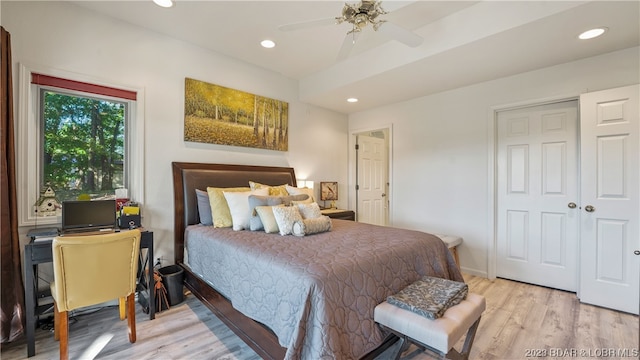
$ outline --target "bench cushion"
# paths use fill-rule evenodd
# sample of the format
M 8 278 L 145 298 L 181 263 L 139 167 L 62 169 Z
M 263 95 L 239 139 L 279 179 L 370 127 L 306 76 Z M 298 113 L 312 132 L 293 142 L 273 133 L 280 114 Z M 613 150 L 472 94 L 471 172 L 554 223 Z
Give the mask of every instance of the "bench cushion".
M 457 236 L 453 235 L 435 234 L 434 235 L 438 237 L 442 240 L 442 241 L 446 243 L 448 248 L 457 247 L 455 246 L 461 245 L 463 241 L 462 237 Z
M 443 353 L 447 353 L 482 314 L 486 307 L 485 297 L 469 292 L 466 299 L 446 311 L 441 318 L 433 320 L 385 302 L 378 305 L 374 311 L 374 317 L 376 322 L 423 344 L 431 347 Z

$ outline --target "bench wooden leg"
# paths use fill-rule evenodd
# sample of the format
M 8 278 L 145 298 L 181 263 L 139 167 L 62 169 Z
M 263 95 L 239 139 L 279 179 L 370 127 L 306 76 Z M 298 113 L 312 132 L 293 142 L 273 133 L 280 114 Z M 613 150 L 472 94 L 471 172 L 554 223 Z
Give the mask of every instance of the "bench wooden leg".
M 396 360 L 400 360 L 401 358 L 401 354 L 406 351 L 409 347 L 410 346 L 410 342 L 407 338 L 406 336 L 399 336 L 400 340 L 399 339 L 399 344 L 400 344 L 394 358 Z
M 481 317 L 479 317 L 469 329 L 467 333 L 463 347 L 462 352 L 459 352 L 453 348 L 447 353 L 446 358 L 453 360 L 468 360 L 471 348 L 473 344 L 477 330 Z
M 458 254 L 457 250 L 457 246 L 456 246 L 449 248 L 449 249 L 453 256 L 456 264 L 459 269 L 460 269 L 460 263 Z
M 463 347 L 461 355 L 465 358 L 463 359 L 468 359 L 470 352 L 472 346 L 474 341 L 478 326 L 479 326 L 480 321 L 481 317 L 479 317 L 476 321 L 471 327 L 468 331 L 467 334 Z

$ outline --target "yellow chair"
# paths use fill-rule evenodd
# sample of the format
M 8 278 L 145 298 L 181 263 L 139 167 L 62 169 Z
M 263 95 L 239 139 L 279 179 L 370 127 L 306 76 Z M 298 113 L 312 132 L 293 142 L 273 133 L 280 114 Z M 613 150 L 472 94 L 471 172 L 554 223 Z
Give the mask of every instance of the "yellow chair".
M 50 286 L 54 304 L 54 338 L 60 341 L 60 360 L 68 360 L 68 311 L 117 299 L 119 300 L 121 319 L 124 313 L 124 301 L 126 297 L 129 341 L 133 344 L 136 340 L 135 317 L 135 294 L 141 235 L 139 229 L 114 233 L 93 235 L 56 237 L 52 242 L 54 279 Z

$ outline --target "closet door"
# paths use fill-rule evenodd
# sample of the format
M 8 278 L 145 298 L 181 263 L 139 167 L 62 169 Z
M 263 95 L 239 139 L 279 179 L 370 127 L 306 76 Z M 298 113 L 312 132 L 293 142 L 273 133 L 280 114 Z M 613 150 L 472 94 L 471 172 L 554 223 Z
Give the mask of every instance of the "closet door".
M 640 155 L 639 138 L 640 128 L 639 105 L 639 85 L 584 94 L 580 98 L 581 124 L 581 207 L 580 285 L 578 294 L 582 302 L 638 314 L 639 295 L 640 257 L 634 255 L 634 251 L 640 249 L 640 233 L 639 229 L 640 215 Z
M 497 275 L 496 276 L 576 292 L 578 282 L 577 278 L 578 238 L 579 231 L 578 186 L 578 101 L 563 102 L 498 112 L 498 150 L 497 165 L 498 169 L 497 256 Z

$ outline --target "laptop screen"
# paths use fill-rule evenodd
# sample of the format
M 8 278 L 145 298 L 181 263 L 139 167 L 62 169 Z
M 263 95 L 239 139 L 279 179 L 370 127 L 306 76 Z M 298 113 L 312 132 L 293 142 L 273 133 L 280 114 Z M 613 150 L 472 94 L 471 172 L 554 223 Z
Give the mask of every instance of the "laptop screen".
M 62 205 L 62 232 L 87 231 L 98 230 L 102 229 L 115 228 L 116 222 L 116 202 L 114 198 L 110 200 L 72 201 L 64 201 Z

